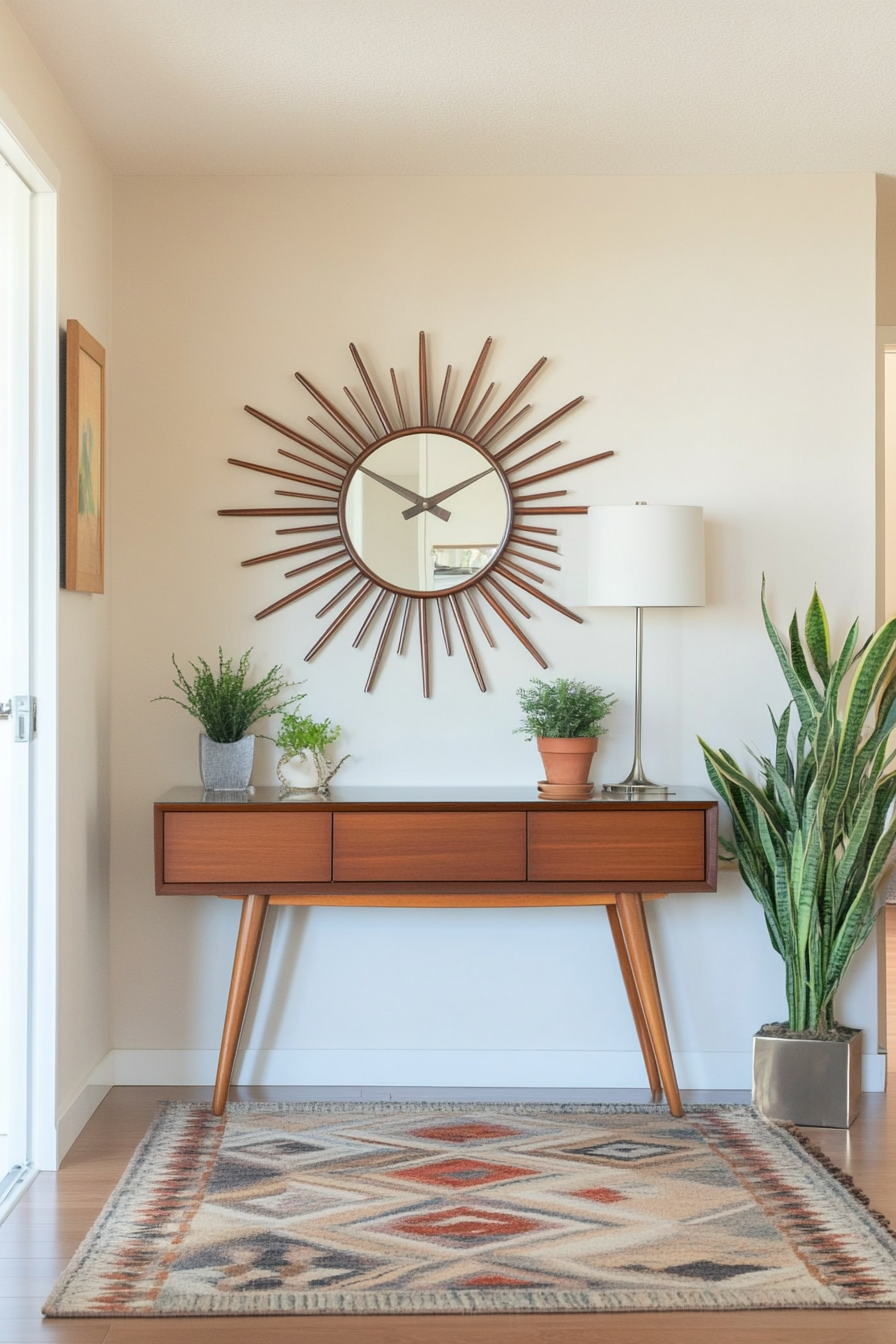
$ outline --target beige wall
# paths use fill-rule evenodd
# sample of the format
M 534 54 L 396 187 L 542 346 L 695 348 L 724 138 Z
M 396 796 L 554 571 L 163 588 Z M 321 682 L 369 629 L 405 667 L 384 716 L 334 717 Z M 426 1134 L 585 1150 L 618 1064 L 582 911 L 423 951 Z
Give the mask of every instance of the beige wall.
M 84 1110 L 84 1088 L 110 1044 L 108 902 L 109 798 L 109 653 L 112 557 L 106 555 L 110 580 L 106 596 L 59 592 L 60 849 L 57 1113 L 62 1116 L 73 1102 Z M 110 175 L 62 95 L 6 6 L 0 3 L 0 91 L 27 129 L 26 148 L 40 155 L 39 167 L 49 158 L 58 176 L 58 313 L 61 330 L 70 316 L 78 319 L 106 347 L 108 376 L 114 393 L 116 365 L 111 343 L 110 282 Z M 110 497 L 114 508 L 115 436 L 111 439 Z
M 301 660 L 321 630 L 313 597 L 257 624 L 252 615 L 288 589 L 277 564 L 240 569 L 240 560 L 274 548 L 269 522 L 217 518 L 218 507 L 274 503 L 270 480 L 226 465 L 228 455 L 275 463 L 278 437 L 242 412 L 246 402 L 298 427 L 315 408 L 292 376 L 298 368 L 332 395 L 359 384 L 346 345 L 353 339 L 387 379 L 390 364 L 411 379 L 420 327 L 431 333 L 433 381 L 450 361 L 464 381 L 486 335 L 496 338 L 488 375 L 508 390 L 542 353 L 552 359 L 531 395 L 539 417 L 582 392 L 587 403 L 562 425 L 570 454 L 617 453 L 571 479 L 574 501 L 702 503 L 707 517 L 709 603 L 704 610 L 647 613 L 644 763 L 656 777 L 704 784 L 696 732 L 737 752 L 768 741 L 767 702 L 780 711 L 787 697 L 758 615 L 762 571 L 779 624 L 807 603 L 817 581 L 838 636 L 857 613 L 870 631 L 875 601 L 875 179 L 865 176 L 596 179 L 117 179 L 114 190 L 114 316 L 116 343 L 116 484 L 112 527 L 117 589 L 113 652 L 113 1002 L 117 1067 L 121 1081 L 206 1080 L 213 1070 L 238 912 L 231 903 L 153 896 L 151 799 L 176 783 L 198 782 L 196 725 L 172 705 L 150 703 L 170 686 L 170 660 L 253 648 L 256 669 L 278 662 L 307 682 L 307 709 L 343 724 L 344 782 L 515 782 L 537 778 L 535 749 L 513 734 L 519 715 L 514 691 L 538 669 L 502 631 L 497 654 L 482 650 L 491 692 L 481 696 L 464 661 L 436 655 L 434 699 L 421 700 L 416 661 L 392 656 L 372 697 L 362 691 L 372 651 L 339 637 L 310 667 Z M 242 1078 L 363 1083 L 639 1083 L 642 1070 L 604 919 L 592 911 L 286 911 L 278 912 L 265 954 L 269 975 L 247 1031 Z M 783 1011 L 783 977 L 756 905 L 731 873 L 716 896 L 675 897 L 651 915 L 685 1085 L 747 1086 L 751 1031 Z M 549 612 L 534 617 L 532 633 L 557 672 L 591 677 L 621 696 L 599 753 L 598 778 L 620 778 L 631 764 L 632 613 L 604 609 L 579 628 Z M 851 974 L 840 1009 L 877 1046 L 873 951 L 866 947 Z M 273 752 L 261 742 L 254 780 L 273 782 Z

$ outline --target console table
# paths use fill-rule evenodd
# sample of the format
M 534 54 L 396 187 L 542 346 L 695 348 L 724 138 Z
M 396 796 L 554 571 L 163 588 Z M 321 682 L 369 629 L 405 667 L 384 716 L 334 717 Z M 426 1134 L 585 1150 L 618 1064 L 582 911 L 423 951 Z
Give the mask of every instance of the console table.
M 223 1114 L 268 906 L 498 907 L 604 905 L 653 1096 L 664 1092 L 673 1116 L 682 1112 L 642 901 L 672 893 L 716 890 L 718 804 L 707 792 L 676 787 L 666 797 L 621 800 L 604 797 L 564 802 L 539 800 L 534 789 L 340 788 L 326 799 L 314 794 L 281 797 L 278 789 L 260 787 L 239 794 L 207 793 L 200 788 L 175 788 L 154 804 L 156 893 L 243 900 L 212 1109 Z

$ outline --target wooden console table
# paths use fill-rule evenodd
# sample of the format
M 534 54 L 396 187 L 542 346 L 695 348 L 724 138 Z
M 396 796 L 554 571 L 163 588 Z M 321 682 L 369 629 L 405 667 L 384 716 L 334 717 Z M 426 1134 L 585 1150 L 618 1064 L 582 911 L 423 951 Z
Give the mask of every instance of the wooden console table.
M 155 869 L 157 894 L 216 896 L 243 901 L 213 1103 L 215 1115 L 224 1111 L 268 905 L 431 907 L 605 906 L 652 1093 L 657 1099 L 663 1089 L 673 1116 L 683 1114 L 642 902 L 671 893 L 716 890 L 718 804 L 704 791 L 676 787 L 667 797 L 619 801 L 603 797 L 571 802 L 542 802 L 533 789 L 342 788 L 326 800 L 312 794 L 280 798 L 279 789 L 259 787 L 244 794 L 205 793 L 199 788 L 173 789 L 155 804 Z

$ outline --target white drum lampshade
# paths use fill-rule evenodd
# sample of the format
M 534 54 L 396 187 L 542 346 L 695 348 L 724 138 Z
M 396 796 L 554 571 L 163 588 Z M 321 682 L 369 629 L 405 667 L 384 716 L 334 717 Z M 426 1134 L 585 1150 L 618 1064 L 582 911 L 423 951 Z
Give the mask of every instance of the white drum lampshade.
M 589 510 L 590 538 L 587 606 L 633 606 L 636 610 L 635 708 L 634 761 L 629 775 L 617 785 L 604 785 L 604 791 L 631 794 L 666 790 L 646 777 L 641 760 L 641 734 L 643 607 L 705 606 L 704 534 L 702 507 L 697 506 L 640 504 L 594 507 Z
M 592 506 L 589 510 L 589 565 L 587 606 L 701 606 L 705 603 L 704 539 L 703 510 L 700 506 L 634 504 L 630 505 Z

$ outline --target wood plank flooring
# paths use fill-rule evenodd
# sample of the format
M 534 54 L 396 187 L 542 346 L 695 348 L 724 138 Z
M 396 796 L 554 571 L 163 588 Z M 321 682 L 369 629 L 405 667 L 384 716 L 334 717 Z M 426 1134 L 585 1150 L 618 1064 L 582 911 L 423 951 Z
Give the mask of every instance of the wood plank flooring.
M 460 1344 L 618 1344 L 845 1344 L 892 1344 L 896 1337 L 896 1311 L 837 1312 L 801 1311 L 456 1317 L 341 1317 L 43 1321 L 39 1307 L 103 1205 L 149 1123 L 160 1099 L 211 1099 L 211 1088 L 117 1087 L 108 1095 L 56 1173 L 42 1173 L 0 1228 L 0 1344 L 246 1344 Z M 850 1131 L 810 1130 L 809 1137 L 839 1166 L 851 1174 L 875 1207 L 896 1225 L 896 1095 L 865 1094 L 861 1116 Z M 307 1090 L 281 1088 L 235 1088 L 238 1099 L 307 1099 Z M 647 1100 L 647 1093 L 589 1094 L 588 1100 Z M 743 1094 L 684 1093 L 686 1100 L 744 1100 Z

